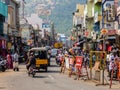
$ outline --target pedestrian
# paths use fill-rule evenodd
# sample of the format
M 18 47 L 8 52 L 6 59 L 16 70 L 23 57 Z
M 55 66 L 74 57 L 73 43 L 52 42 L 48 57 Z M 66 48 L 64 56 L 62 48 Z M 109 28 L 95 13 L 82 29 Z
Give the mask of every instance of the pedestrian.
M 12 57 L 10 53 L 10 51 L 8 51 L 7 57 L 7 61 L 8 69 L 12 69 L 13 68 Z
M 34 63 L 35 65 L 34 60 L 35 58 L 34 53 L 34 52 L 31 52 L 29 57 L 28 58 L 28 62 L 26 66 L 27 70 L 29 70 L 29 67 L 33 65 Z
M 111 81 L 112 76 L 112 72 L 114 68 L 114 55 L 112 54 L 110 58 L 109 69 L 109 75 Z
M 75 70 L 75 58 L 72 56 L 70 56 L 69 59 L 69 67 L 70 65 L 69 72 L 69 76 L 70 78 L 72 74 Z
M 19 60 L 18 62 L 18 56 L 19 58 L 17 51 L 15 51 L 13 64 L 13 68 L 14 72 L 17 68 L 17 71 L 19 71 L 18 64 Z
M 107 55 L 106 60 L 106 64 L 108 72 L 109 72 L 109 68 L 110 58 L 110 52 L 108 52 Z

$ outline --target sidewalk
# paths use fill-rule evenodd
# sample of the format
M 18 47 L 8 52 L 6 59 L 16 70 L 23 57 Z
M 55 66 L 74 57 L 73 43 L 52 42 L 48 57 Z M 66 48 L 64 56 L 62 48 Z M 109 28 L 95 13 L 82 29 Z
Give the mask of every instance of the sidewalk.
M 94 79 L 95 75 L 94 71 L 95 72 L 93 69 L 92 73 L 93 71 L 92 75 L 93 73 L 92 78 L 92 80 L 88 80 L 87 77 L 87 76 L 80 77 L 79 81 L 80 80 L 83 80 L 88 84 L 96 86 L 104 86 L 102 87 L 107 86 L 109 88 L 110 87 L 110 83 L 107 70 L 105 70 L 104 75 L 104 79 L 105 77 L 104 81 L 104 85 L 102 85 L 102 78 L 100 78 L 100 82 Z M 120 85 L 119 81 L 117 81 L 113 80 L 112 83 L 112 84 L 111 88 L 114 89 L 120 89 Z M 68 75 L 68 70 L 65 70 L 64 74 L 67 75 Z M 73 75 L 70 77 L 74 79 L 75 78 L 75 74 L 71 74 Z M 90 79 L 90 69 L 88 69 L 88 74 Z M 83 71 L 84 72 L 86 71 L 87 70 Z M 86 73 L 83 73 L 83 75 L 84 74 Z M 102 77 L 102 72 L 101 75 Z M 68 77 L 69 79 L 69 76 Z

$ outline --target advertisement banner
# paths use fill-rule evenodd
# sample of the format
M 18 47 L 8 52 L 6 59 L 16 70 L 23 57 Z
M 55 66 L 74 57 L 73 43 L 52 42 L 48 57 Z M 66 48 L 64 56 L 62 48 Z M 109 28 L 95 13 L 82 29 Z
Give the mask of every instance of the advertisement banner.
M 82 64 L 83 58 L 82 56 L 76 56 L 76 68 L 82 69 L 80 68 L 82 68 Z

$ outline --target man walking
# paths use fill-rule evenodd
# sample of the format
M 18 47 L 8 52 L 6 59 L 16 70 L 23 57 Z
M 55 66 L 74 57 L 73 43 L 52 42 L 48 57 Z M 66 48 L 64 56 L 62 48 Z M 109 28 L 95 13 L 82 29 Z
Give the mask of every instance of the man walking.
M 17 50 L 14 55 L 13 66 L 13 68 L 14 72 L 15 70 L 19 71 L 18 64 L 18 55 Z

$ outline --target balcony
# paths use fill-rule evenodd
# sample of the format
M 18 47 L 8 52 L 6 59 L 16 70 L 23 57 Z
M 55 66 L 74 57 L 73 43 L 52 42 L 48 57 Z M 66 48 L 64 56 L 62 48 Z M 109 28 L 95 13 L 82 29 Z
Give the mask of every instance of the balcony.
M 94 4 L 101 4 L 102 2 L 102 0 L 94 0 Z

